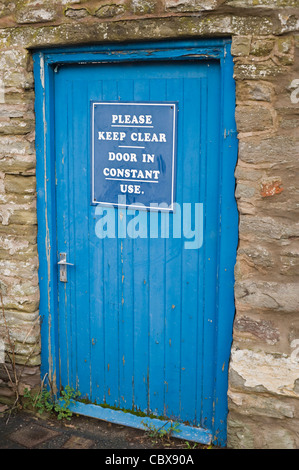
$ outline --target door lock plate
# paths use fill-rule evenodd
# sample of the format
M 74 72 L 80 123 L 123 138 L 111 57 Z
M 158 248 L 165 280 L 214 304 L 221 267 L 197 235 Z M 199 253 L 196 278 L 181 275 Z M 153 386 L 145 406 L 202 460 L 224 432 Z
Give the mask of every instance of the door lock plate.
M 60 270 L 59 274 L 60 278 L 60 281 L 65 283 L 68 282 L 67 279 L 67 266 L 74 266 L 74 264 L 67 262 L 67 254 L 65 253 L 61 253 L 59 254 L 60 260 L 58 263 Z

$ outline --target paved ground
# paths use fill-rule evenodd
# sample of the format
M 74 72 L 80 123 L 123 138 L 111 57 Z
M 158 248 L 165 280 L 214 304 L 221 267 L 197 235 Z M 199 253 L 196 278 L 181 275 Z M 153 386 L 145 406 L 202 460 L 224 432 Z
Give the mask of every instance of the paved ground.
M 155 441 L 143 431 L 109 423 L 99 420 L 87 417 L 77 415 L 73 415 L 70 421 L 65 420 L 60 421 L 55 417 L 49 417 L 45 418 L 23 411 L 19 411 L 11 415 L 7 421 L 8 415 L 0 412 L 0 449 L 111 449 L 115 450 L 120 449 L 175 449 L 180 450 L 189 449 L 195 447 L 198 449 L 204 448 L 207 446 L 196 445 L 177 439 Z

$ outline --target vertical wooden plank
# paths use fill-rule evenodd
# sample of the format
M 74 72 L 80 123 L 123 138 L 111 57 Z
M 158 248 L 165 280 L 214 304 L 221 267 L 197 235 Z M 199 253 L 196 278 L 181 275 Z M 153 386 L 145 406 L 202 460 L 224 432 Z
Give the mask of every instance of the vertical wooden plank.
M 175 418 L 179 418 L 181 391 L 181 385 L 180 381 L 181 375 L 181 295 L 182 269 L 182 237 L 175 238 L 173 231 L 173 221 L 176 216 L 179 222 L 175 222 L 175 228 L 180 229 L 182 235 L 182 220 L 183 186 L 184 164 L 184 126 L 183 113 L 184 105 L 183 101 L 184 91 L 184 83 L 183 78 L 167 79 L 167 101 L 177 101 L 179 106 L 178 117 L 178 135 L 177 158 L 176 200 L 179 206 L 176 210 L 176 214 L 169 214 L 171 231 L 169 239 L 166 240 L 166 286 L 165 309 L 165 411 L 167 416 Z
M 76 311 L 77 316 L 76 320 L 77 328 L 77 361 L 78 387 L 82 395 L 89 397 L 91 393 L 90 372 L 90 351 L 91 347 L 90 338 L 90 317 L 89 288 L 90 283 L 89 262 L 89 236 L 88 215 L 90 200 L 89 194 L 88 173 L 88 141 L 89 137 L 87 125 L 87 119 L 82 119 L 82 115 L 88 116 L 89 112 L 89 106 L 87 92 L 87 86 L 85 80 L 74 80 L 73 85 L 73 102 L 72 131 L 73 151 L 71 157 L 74 163 L 74 169 L 72 185 L 74 189 L 73 194 L 73 217 L 75 246 L 74 255 L 74 260 L 69 261 L 74 263 Z M 80 79 L 80 72 L 78 69 L 75 77 Z M 67 73 L 71 73 L 70 69 Z
M 198 249 L 186 249 L 185 246 L 187 239 L 185 238 L 182 256 L 183 260 L 182 283 L 182 318 L 181 341 L 181 419 L 194 423 L 196 400 L 197 366 L 197 326 L 198 304 Z M 194 217 L 195 208 L 194 204 L 199 202 L 199 173 L 200 163 L 199 159 L 200 149 L 200 86 L 199 79 L 195 78 L 184 78 L 184 107 L 183 111 L 184 127 L 184 163 L 183 186 L 183 198 L 184 204 L 188 204 Z M 184 217 L 185 233 L 187 227 L 185 223 L 187 207 L 185 205 L 183 217 Z M 194 64 L 192 68 L 201 66 Z M 188 232 L 183 234 L 188 236 Z
M 158 224 L 158 238 L 149 240 L 148 249 L 149 249 L 148 260 L 149 266 L 148 270 L 150 294 L 149 303 L 150 307 L 149 314 L 149 384 L 150 388 L 149 393 L 150 411 L 158 415 L 164 415 L 165 411 L 164 401 L 165 403 L 165 376 L 164 372 L 165 352 L 165 278 L 166 274 L 165 255 L 165 248 L 166 240 L 161 234 L 161 223 L 168 219 L 168 214 L 160 212 L 157 216 Z M 154 101 L 162 102 L 166 100 L 166 79 L 160 78 L 155 78 L 150 80 L 150 101 Z M 160 74 L 163 75 L 161 72 L 166 66 L 160 65 Z M 158 76 L 159 70 L 155 69 Z M 154 68 L 151 73 L 154 75 Z M 154 219 L 150 218 L 151 222 Z
M 134 392 L 134 406 L 144 412 L 148 412 L 149 406 L 149 342 L 148 291 L 148 265 L 149 261 L 148 246 L 148 240 L 145 238 L 137 238 L 133 240 L 134 254 L 134 262 L 133 266 L 134 272 L 133 282 L 134 296 Z M 134 80 L 134 101 L 147 101 L 149 98 L 149 81 L 145 78 L 139 78 Z M 148 212 L 132 211 L 131 214 L 140 215 L 140 224 L 144 223 L 148 224 Z
M 203 335 L 204 323 L 205 295 L 205 266 L 206 252 L 205 243 L 206 231 L 205 222 L 207 210 L 206 200 L 207 182 L 206 166 L 207 164 L 207 118 L 207 66 L 205 66 L 205 77 L 201 78 L 200 91 L 200 113 L 201 117 L 200 122 L 200 161 L 199 184 L 200 202 L 203 203 L 203 244 L 198 254 L 198 318 L 197 363 L 197 375 L 196 398 L 196 423 L 203 426 L 202 419 L 203 397 L 202 395 L 203 385 L 203 372 L 204 350 L 204 333 Z
M 89 214 L 89 225 L 90 281 L 90 329 L 91 351 L 91 377 L 92 391 L 90 399 L 94 402 L 103 404 L 105 395 L 105 361 L 104 308 L 104 288 L 103 243 L 103 239 L 98 238 L 96 228 L 100 218 L 97 214 L 97 206 L 90 205 Z M 99 79 L 88 81 L 88 103 L 92 100 L 102 100 L 102 81 Z M 89 164 L 89 170 L 88 181 L 91 182 L 90 168 Z M 93 119 L 90 109 L 89 120 Z M 89 73 L 92 77 L 92 71 L 89 67 Z M 90 159 L 91 154 L 89 150 L 88 154 Z M 88 128 L 91 129 L 91 122 Z
M 59 74 L 55 73 L 55 83 L 56 87 L 55 102 L 55 120 L 56 124 L 55 141 L 55 145 L 56 153 L 55 158 L 55 174 L 59 176 L 59 184 L 56 183 L 56 196 L 59 203 L 57 206 L 57 261 L 59 261 L 59 252 L 66 252 L 69 260 L 70 251 L 69 234 L 69 222 L 70 218 L 69 207 L 69 140 L 65 139 L 65 135 L 68 135 L 69 129 L 69 115 L 71 111 L 71 91 L 70 83 L 63 79 L 63 74 Z M 71 336 L 70 332 L 71 328 L 70 309 L 70 292 L 69 283 L 60 282 L 59 277 L 59 266 L 57 270 L 58 286 L 58 325 L 59 347 L 59 370 L 60 386 L 71 385 L 71 379 L 70 375 L 72 353 L 71 348 Z
M 36 168 L 37 188 L 37 214 L 38 222 L 37 241 L 39 257 L 40 310 L 41 314 L 41 334 L 42 338 L 41 349 L 41 374 L 43 379 L 47 373 L 55 391 L 59 390 L 59 344 L 58 340 L 57 287 L 57 264 L 56 241 L 56 205 L 55 182 L 55 169 L 53 156 L 55 151 L 54 134 L 54 112 L 53 108 L 54 96 L 54 74 L 53 69 L 49 67 L 42 52 L 36 52 L 34 55 L 35 99 L 36 125 L 36 139 L 35 143 L 37 156 Z
M 133 264 L 134 266 L 134 254 L 133 252 L 134 240 L 127 236 L 127 221 L 131 219 L 127 215 L 127 209 L 123 208 L 118 208 L 117 212 L 118 220 L 118 241 L 120 261 L 119 280 L 120 289 L 119 298 L 119 309 L 120 313 L 119 324 L 119 347 L 120 389 L 120 406 L 125 409 L 132 409 L 134 406 L 134 382 L 133 380 L 134 374 L 134 291 L 133 287 L 134 275 Z M 134 88 L 134 81 L 132 77 L 131 79 L 123 79 L 118 81 L 118 99 L 121 101 L 129 101 L 133 100 Z
M 75 256 L 76 248 L 75 225 L 73 222 L 73 216 L 75 209 L 75 203 L 74 196 L 76 189 L 74 185 L 70 183 L 74 181 L 75 163 L 74 159 L 73 124 L 72 116 L 74 111 L 73 106 L 73 87 L 72 76 L 65 74 L 64 68 L 60 70 L 61 74 L 65 76 L 63 90 L 65 90 L 68 86 L 68 111 L 69 115 L 67 132 L 68 138 L 68 152 L 67 156 L 68 162 L 68 192 L 67 197 L 69 221 L 68 225 L 69 231 L 69 244 L 67 254 L 70 263 L 74 263 L 74 266 L 68 268 L 68 298 L 67 300 L 70 310 L 69 314 L 70 318 L 70 342 L 71 346 L 70 350 L 71 376 L 70 384 L 74 389 L 78 390 L 77 347 L 78 340 L 77 327 L 76 291 L 76 275 Z
M 105 238 L 103 246 L 104 280 L 104 289 L 105 343 L 105 402 L 110 405 L 115 406 L 119 406 L 119 308 L 119 268 L 119 248 L 117 238 Z M 103 81 L 103 100 L 110 101 L 118 100 L 117 81 L 106 77 Z M 116 212 L 114 207 L 106 207 L 105 210 L 115 222 L 115 226 L 116 234 L 118 230 Z
M 215 353 L 216 313 L 218 306 L 217 302 L 218 252 L 219 222 L 220 209 L 219 186 L 219 132 L 220 106 L 219 73 L 219 64 L 210 63 L 208 68 L 207 109 L 207 174 L 206 211 L 205 252 L 205 297 L 204 330 L 203 391 L 203 424 L 211 429 L 215 404 L 214 401 Z

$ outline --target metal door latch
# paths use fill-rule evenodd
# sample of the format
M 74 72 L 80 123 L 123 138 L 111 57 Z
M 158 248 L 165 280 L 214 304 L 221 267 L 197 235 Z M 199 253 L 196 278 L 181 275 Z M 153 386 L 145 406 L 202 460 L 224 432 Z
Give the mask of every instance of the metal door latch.
M 65 253 L 60 253 L 59 256 L 60 256 L 60 260 L 58 263 L 58 264 L 60 267 L 60 281 L 66 283 L 67 281 L 67 265 L 72 266 L 74 266 L 74 264 L 67 262 L 67 254 Z

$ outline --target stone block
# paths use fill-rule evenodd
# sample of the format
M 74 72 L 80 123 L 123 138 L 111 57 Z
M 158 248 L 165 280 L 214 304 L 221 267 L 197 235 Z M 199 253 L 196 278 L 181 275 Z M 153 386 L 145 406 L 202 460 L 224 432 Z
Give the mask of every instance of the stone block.
M 284 66 L 273 63 L 271 59 L 261 62 L 239 63 L 235 63 L 234 74 L 234 78 L 237 80 L 267 80 L 275 78 L 285 72 Z
M 35 172 L 36 160 L 34 155 L 19 155 L 10 155 L 0 156 L 0 172 L 4 172 L 12 174 L 17 174 L 30 173 Z
M 28 225 L 36 225 L 37 223 L 37 217 L 36 210 L 34 209 L 17 209 L 12 211 L 10 216 L 9 219 L 9 224 Z M 1 213 L 1 208 L 0 211 Z
M 255 11 L 255 14 L 249 15 L 244 14 L 240 15 L 231 15 L 231 19 L 232 31 L 237 35 L 243 35 L 266 36 L 271 35 L 275 32 L 277 32 L 277 26 L 276 22 L 270 14 L 257 15 Z
M 36 311 L 39 307 L 39 298 L 38 294 L 34 295 L 28 296 L 12 297 L 6 296 L 4 300 L 4 305 L 5 309 L 23 312 L 30 313 L 36 312 Z M 17 275 L 17 271 L 15 274 Z
M 291 54 L 292 52 L 294 41 L 293 37 L 291 36 L 281 36 L 283 37 L 278 37 L 276 40 L 276 45 L 278 53 L 285 54 Z
M 271 281 L 260 281 L 250 279 L 236 282 L 235 291 L 236 301 L 237 305 L 242 304 L 249 305 L 254 309 L 263 309 L 287 313 L 296 313 L 299 309 L 298 285 L 294 282 L 282 283 Z
M 263 8 L 270 8 L 274 9 L 279 8 L 294 7 L 298 6 L 297 1 L 298 0 L 228 0 L 227 2 L 226 0 L 226 5 L 233 7 L 248 8 L 258 7 Z
M 285 257 L 298 258 L 299 258 L 299 240 L 294 238 L 295 239 L 290 239 L 287 245 L 283 247 L 281 251 L 281 255 Z
M 247 100 L 260 101 L 271 102 L 274 94 L 273 85 L 269 83 L 262 82 L 256 81 L 238 81 L 236 84 L 236 96 L 239 101 L 249 101 Z
M 293 429 L 289 430 L 291 419 L 279 420 L 273 418 L 261 417 L 259 416 L 247 417 L 233 411 L 228 415 L 228 448 L 237 449 L 294 449 L 298 448 L 298 434 L 296 430 L 296 423 L 298 427 L 298 421 L 294 423 Z
M 16 224 L 14 224 L 4 225 L 0 224 L 0 236 L 20 236 L 20 226 Z M 31 237 L 35 237 L 36 239 L 37 233 L 37 226 L 35 225 L 22 225 L 21 229 L 22 237 L 30 239 Z M 0 209 L 0 213 L 1 215 L 1 211 Z M 0 214 L 0 218 L 1 220 L 1 216 Z
M 252 138 L 240 141 L 239 146 L 239 157 L 243 162 L 259 164 L 263 163 L 264 164 L 268 163 L 272 165 L 276 164 L 276 168 L 280 168 L 282 167 L 287 168 L 288 163 L 294 164 L 298 167 L 297 158 L 299 146 L 299 142 L 293 135 L 277 135 L 269 137 Z
M 279 420 L 283 420 L 286 418 L 295 418 L 295 405 L 287 399 L 282 400 L 275 397 L 268 397 L 264 395 L 259 396 L 258 394 L 254 393 L 247 394 L 237 391 L 229 390 L 230 409 L 233 410 L 242 415 L 253 416 L 259 416 L 278 419 Z
M 10 259 L 12 254 L 16 260 L 23 261 L 30 261 L 32 257 L 36 256 L 37 249 L 35 245 L 31 244 L 27 246 L 25 242 L 24 243 L 17 241 L 15 243 L 15 247 L 10 240 L 9 244 L 5 243 L 7 239 L 6 239 L 3 244 L 5 246 L 0 248 L 0 255 L 1 259 L 5 260 L 6 259 Z M 0 245 L 3 241 L 1 235 L 0 237 Z
M 227 443 L 228 449 L 254 449 L 254 435 L 251 431 L 251 427 L 248 423 L 249 418 L 244 418 L 242 415 L 240 416 L 232 410 L 228 415 L 228 424 Z
M 132 0 L 131 3 L 131 9 L 134 14 L 138 14 L 141 15 L 153 13 L 155 9 L 156 5 L 156 1 L 154 0 Z
M 274 50 L 275 56 L 275 60 L 279 63 L 286 66 L 293 65 L 294 63 L 294 40 L 292 36 L 286 36 L 286 39 L 285 37 L 279 38 L 276 40 L 276 45 Z
M 30 282 L 36 283 L 37 278 L 38 260 L 37 256 L 32 258 L 30 261 L 25 261 L 21 262 L 13 259 L 13 256 L 8 260 L 0 260 L 1 277 L 2 276 L 13 279 L 18 279 L 19 283 L 32 280 Z
M 36 185 L 36 180 L 34 176 L 28 176 L 10 175 L 6 175 L 5 180 L 5 190 L 8 192 L 26 194 L 31 194 L 35 193 Z
M 231 51 L 232 55 L 237 57 L 244 56 L 248 56 L 250 51 L 250 46 L 251 40 L 250 36 L 233 36 L 232 40 Z
M 95 16 L 102 18 L 110 18 L 121 15 L 125 12 L 125 9 L 123 5 L 119 4 L 111 4 L 109 5 L 104 5 L 95 11 Z
M 17 155 L 21 156 L 22 155 L 27 156 L 31 155 L 35 155 L 35 151 L 34 142 L 30 142 L 21 136 L 0 136 L 0 159 L 11 155 L 13 159 Z
M 296 440 L 296 433 L 289 430 L 288 425 L 280 427 L 276 425 L 276 426 L 272 424 L 267 426 L 263 425 L 261 430 L 259 431 L 260 439 L 262 440 L 264 449 L 275 449 L 279 450 L 279 449 L 283 450 L 290 449 L 298 449 L 297 445 L 298 441 L 298 437 Z
M 295 243 L 296 245 L 297 240 L 292 240 L 292 244 L 290 248 L 289 246 L 285 248 L 281 251 L 281 254 L 280 259 L 281 265 L 280 270 L 281 274 L 291 276 L 298 276 L 299 270 L 299 251 L 298 247 L 294 247 Z
M 257 215 L 253 216 L 247 215 L 249 216 L 244 215 L 240 221 L 240 238 L 245 234 L 247 239 L 251 241 L 252 244 L 261 243 L 264 241 L 273 243 L 273 240 L 280 240 L 287 243 L 288 239 L 299 236 L 299 223 L 288 219 L 281 217 L 274 217 Z
M 16 109 L 22 108 L 27 109 L 32 108 L 33 110 L 33 105 L 35 97 L 34 96 L 34 91 L 32 90 L 25 91 L 15 87 L 7 87 L 6 85 L 5 90 L 5 106 L 9 107 L 13 107 L 12 106 Z M 1 108 L 1 110 L 3 105 L 2 103 Z
M 299 113 L 298 116 L 294 115 L 291 110 L 290 110 L 289 114 L 285 113 L 279 116 L 279 125 L 281 129 L 289 130 L 294 131 L 299 128 Z
M 85 8 L 76 8 L 78 9 L 71 8 L 67 8 L 64 13 L 66 17 L 73 19 L 81 19 L 86 17 L 89 16 L 89 13 L 87 9 Z
M 270 55 L 274 47 L 275 40 L 273 39 L 264 38 L 262 39 L 254 39 L 251 41 L 250 54 L 257 57 L 266 56 Z
M 236 118 L 237 128 L 239 132 L 254 132 L 267 130 L 273 127 L 273 111 L 269 107 L 257 105 L 237 105 L 235 114 Z
M 10 0 L 2 1 L 0 5 L 0 18 L 11 15 L 15 10 L 16 6 L 16 2 L 14 2 Z
M 233 347 L 232 351 L 230 367 L 230 377 L 231 389 L 238 390 L 239 388 L 242 392 L 250 393 L 257 392 L 271 394 L 279 396 L 294 398 L 298 396 L 295 390 L 296 382 L 298 378 L 298 362 L 291 359 L 291 357 L 285 354 L 272 354 L 261 351 L 257 352 L 247 349 L 238 349 Z M 233 379 L 232 374 L 240 379 L 237 381 Z
M 207 10 L 214 10 L 221 2 L 218 0 L 165 0 L 165 10 L 174 10 L 180 12 L 187 12 Z
M 237 185 L 240 180 L 240 184 L 244 184 L 248 185 L 247 181 L 248 182 L 253 182 L 248 186 L 255 187 L 255 183 L 264 175 L 263 169 L 256 165 L 250 164 L 248 164 L 239 159 L 236 166 L 235 171 L 235 176 L 237 180 Z
M 12 118 L 14 119 L 6 119 L 4 120 L 0 119 L 0 135 L 23 135 L 27 134 L 31 132 L 35 129 L 35 124 L 34 120 L 30 119 L 18 119 Z
M 276 264 L 277 260 L 276 258 L 277 254 L 277 247 L 272 244 L 270 246 L 267 244 L 261 244 L 261 242 L 258 244 L 250 243 L 250 241 L 246 243 L 242 241 L 239 246 L 238 251 L 237 264 L 239 265 L 245 263 L 263 272 L 267 272 L 270 268 L 272 270 Z M 244 268 L 242 266 L 238 266 L 238 280 L 242 280 L 244 276 L 243 272 Z
M 295 14 L 290 14 L 287 12 L 281 12 L 277 15 L 280 22 L 280 32 L 283 33 L 294 32 L 298 32 L 298 20 L 299 22 L 298 7 Z M 298 0 L 293 0 L 296 1 Z
M 39 291 L 37 279 L 35 276 L 31 280 L 27 279 L 20 279 L 20 281 L 16 283 L 16 279 L 11 279 L 7 282 L 9 286 L 7 293 L 9 295 L 13 298 L 14 297 L 22 297 L 24 298 L 29 297 L 33 298 L 34 297 L 37 301 L 39 298 Z M 33 265 L 35 265 L 35 261 L 37 257 L 37 250 L 35 245 L 35 252 L 33 257 L 32 255 L 30 260 L 24 260 L 23 263 L 24 264 L 32 262 Z
M 22 319 L 19 318 L 17 323 L 15 324 L 12 323 L 12 319 L 9 310 L 6 313 L 6 322 L 9 332 L 11 342 L 14 343 L 18 342 L 21 343 L 31 345 L 39 344 L 40 340 L 40 331 L 39 318 L 34 322 Z
M 17 68 L 21 68 L 26 69 L 28 60 L 28 51 L 27 51 L 21 47 L 15 47 L 11 48 L 6 48 L 0 49 L 0 66 L 1 70 L 8 70 L 12 71 Z
M 14 87 L 21 88 L 25 90 L 32 90 L 34 87 L 34 80 L 32 72 L 28 72 L 25 70 L 21 70 L 15 69 L 11 70 L 6 69 L 5 68 L 2 76 L 5 87 Z
M 254 196 L 255 192 L 255 188 L 251 186 L 249 186 L 240 182 L 238 182 L 236 186 L 235 195 L 236 199 L 243 198 L 251 198 Z
M 27 107 L 22 104 L 18 104 L 18 106 L 15 106 L 7 104 L 5 99 L 5 103 L 1 103 L 0 106 L 0 122 L 6 119 L 8 120 L 11 118 L 15 119 L 18 118 L 22 118 L 26 112 L 26 108 Z
M 255 338 L 262 342 L 269 344 L 276 344 L 280 339 L 280 334 L 278 328 L 275 327 L 272 321 L 268 320 L 258 319 L 252 318 L 246 315 L 240 315 L 235 318 L 234 327 L 237 334 L 242 333 L 244 337 Z
M 0 199 L 1 207 L 5 212 L 6 208 L 11 214 L 15 209 L 27 210 L 32 209 L 36 207 L 36 198 L 34 194 L 29 194 L 4 192 L 6 193 L 0 193 Z
M 51 6 L 39 7 L 35 7 L 32 6 L 28 7 L 22 8 L 16 11 L 16 22 L 20 24 L 24 24 L 41 23 L 54 21 L 56 17 L 56 11 Z

